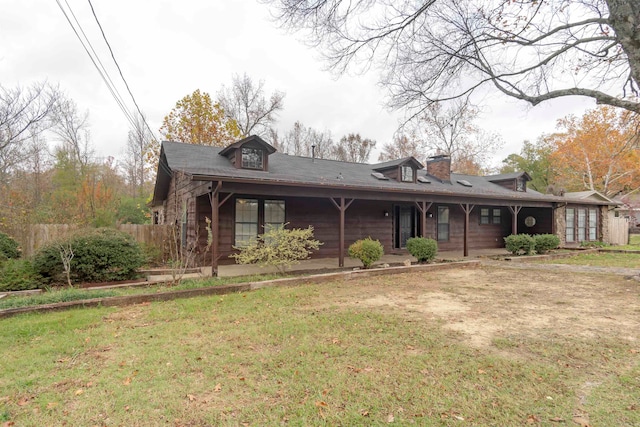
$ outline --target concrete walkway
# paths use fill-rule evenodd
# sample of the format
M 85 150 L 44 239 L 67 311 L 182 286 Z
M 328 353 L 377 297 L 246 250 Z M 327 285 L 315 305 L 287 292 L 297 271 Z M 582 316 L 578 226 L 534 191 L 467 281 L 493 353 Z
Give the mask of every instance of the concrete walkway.
M 323 273 L 335 271 L 346 270 L 362 267 L 361 261 L 345 257 L 344 268 L 338 267 L 338 258 L 326 258 L 306 260 L 292 266 L 289 271 L 294 272 L 304 272 Z M 276 267 L 261 267 L 258 265 L 244 265 L 232 264 L 230 265 L 220 265 L 218 269 L 218 277 L 226 277 L 252 275 L 272 273 L 277 273 Z M 439 252 L 436 257 L 437 260 L 445 260 L 449 261 L 482 258 L 497 255 L 507 255 L 508 253 L 505 248 L 474 251 L 470 251 L 470 257 L 464 258 L 462 251 Z M 391 266 L 396 265 L 403 265 L 405 261 L 416 262 L 417 259 L 408 254 L 385 254 L 382 259 L 374 264 L 373 267 L 387 264 Z M 203 267 L 201 274 L 188 274 L 184 276 L 185 278 L 194 277 L 207 277 L 211 276 L 211 267 Z M 171 276 L 150 276 L 148 280 L 170 280 Z

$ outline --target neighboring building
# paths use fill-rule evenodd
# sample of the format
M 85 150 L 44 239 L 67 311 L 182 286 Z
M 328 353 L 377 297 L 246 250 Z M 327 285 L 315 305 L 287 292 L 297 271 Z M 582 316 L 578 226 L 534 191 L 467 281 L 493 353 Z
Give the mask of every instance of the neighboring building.
M 260 137 L 252 136 L 223 148 L 163 141 L 152 205 L 156 222 L 178 226 L 183 247 L 195 249 L 202 263 L 211 264 L 215 275 L 218 262 L 229 262 L 233 247 L 261 233 L 266 225 L 283 225 L 298 228 L 314 227 L 315 238 L 325 243 L 314 257 L 338 257 L 342 267 L 346 248 L 355 241 L 368 236 L 381 241 L 386 253 L 403 252 L 408 238 L 418 236 L 436 239 L 440 251 L 460 250 L 465 257 L 472 250 L 504 247 L 503 238 L 513 233 L 556 233 L 567 246 L 585 240 L 606 240 L 609 200 L 575 199 L 544 194 L 528 189 L 525 183 L 531 179 L 526 172 L 486 176 L 474 176 L 451 173 L 449 156 L 434 156 L 427 161 L 426 169 L 413 157 L 369 165 L 280 154 Z M 205 252 L 207 239 L 206 218 L 211 219 L 213 235 L 212 253 Z
M 640 233 L 640 192 L 638 190 L 616 198 L 616 200 L 619 204 L 619 206 L 616 210 L 616 215 L 622 217 L 627 218 L 629 221 L 630 232 L 636 234 Z

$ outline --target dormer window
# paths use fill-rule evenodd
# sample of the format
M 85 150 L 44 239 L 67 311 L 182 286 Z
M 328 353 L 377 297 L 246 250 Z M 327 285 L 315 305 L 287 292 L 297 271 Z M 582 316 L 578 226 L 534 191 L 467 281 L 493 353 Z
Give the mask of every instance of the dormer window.
M 403 165 L 401 168 L 401 181 L 404 182 L 414 182 L 414 170 L 411 166 L 407 165 Z
M 516 191 L 522 192 L 526 191 L 526 184 L 524 179 L 522 178 L 517 178 L 516 181 Z
M 264 170 L 264 151 L 258 148 L 243 147 L 241 150 L 242 156 L 241 167 L 245 169 L 253 169 Z

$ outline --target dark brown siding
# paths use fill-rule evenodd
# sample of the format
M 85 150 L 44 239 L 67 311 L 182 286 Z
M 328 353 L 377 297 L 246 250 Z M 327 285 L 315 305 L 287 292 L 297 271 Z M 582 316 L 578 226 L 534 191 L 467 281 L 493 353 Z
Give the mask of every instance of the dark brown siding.
M 537 234 L 553 234 L 553 220 L 552 216 L 553 212 L 551 208 L 547 209 L 539 208 L 523 208 L 518 215 L 518 234 L 528 234 L 532 235 Z M 525 220 L 529 215 L 536 219 L 536 223 L 532 228 L 525 225 Z

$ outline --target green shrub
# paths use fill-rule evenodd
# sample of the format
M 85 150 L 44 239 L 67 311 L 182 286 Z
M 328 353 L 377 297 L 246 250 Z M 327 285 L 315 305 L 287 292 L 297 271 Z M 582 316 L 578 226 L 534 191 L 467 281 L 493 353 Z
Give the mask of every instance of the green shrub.
M 44 277 L 47 282 L 65 282 L 64 275 L 65 271 L 62 258 L 65 250 L 73 252 L 73 256 L 70 260 L 70 276 L 73 282 L 96 282 L 126 280 L 136 277 L 136 271 L 145 261 L 140 247 L 130 235 L 113 229 L 104 228 L 81 232 L 63 241 L 53 243 L 43 248 L 34 256 L 33 263 L 35 270 Z
M 535 248 L 536 253 L 541 254 L 545 254 L 550 250 L 558 248 L 560 244 L 560 240 L 559 237 L 553 234 L 540 234 L 533 236 Z
M 16 291 L 36 289 L 42 286 L 42 278 L 34 269 L 30 261 L 22 259 L 8 259 L 0 265 L 0 292 Z
M 523 254 L 530 255 L 534 251 L 535 247 L 535 241 L 530 235 L 526 234 L 519 234 L 513 235 L 513 234 L 504 238 L 506 250 L 510 252 L 515 255 L 519 255 Z
M 20 252 L 18 244 L 13 238 L 4 233 L 0 232 L 0 261 L 7 259 L 14 259 L 20 257 Z
M 364 268 L 369 268 L 372 264 L 380 259 L 384 253 L 382 244 L 378 240 L 374 240 L 369 237 L 365 239 L 358 240 L 348 247 L 348 253 L 351 258 L 359 259 L 363 264 Z
M 435 240 L 421 237 L 416 237 L 414 238 L 410 238 L 407 240 L 406 247 L 409 253 L 416 258 L 422 263 L 432 261 L 435 257 L 437 253 L 437 243 Z
M 246 246 L 233 246 L 240 253 L 229 255 L 234 258 L 238 264 L 258 264 L 261 266 L 275 266 L 281 274 L 292 265 L 299 263 L 299 260 L 308 259 L 312 250 L 317 250 L 322 243 L 314 238 L 312 226 L 305 229 L 289 229 L 278 227 L 269 227 L 267 231 L 256 239 L 252 239 Z

